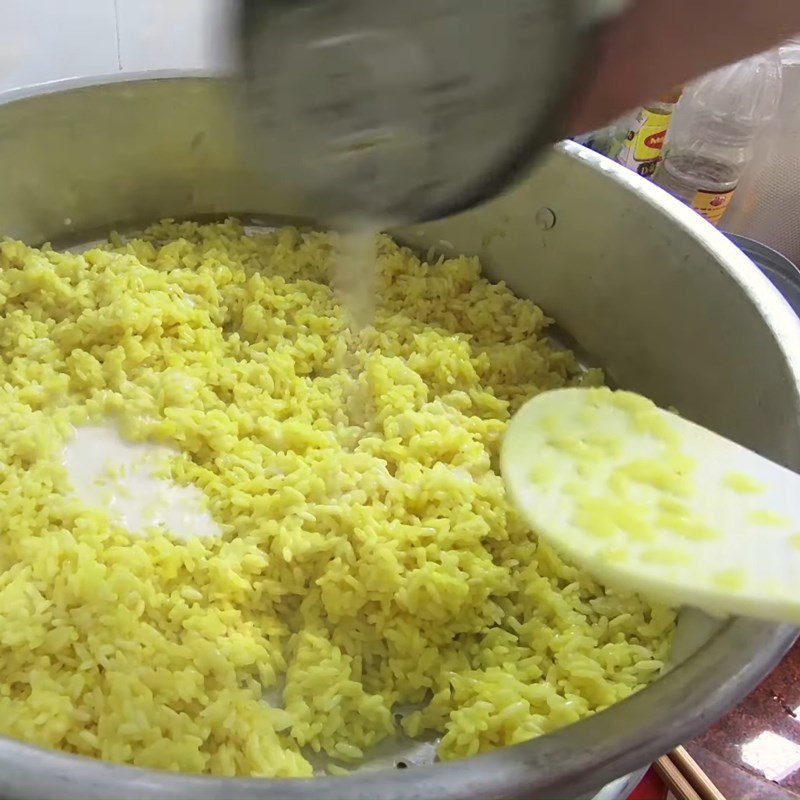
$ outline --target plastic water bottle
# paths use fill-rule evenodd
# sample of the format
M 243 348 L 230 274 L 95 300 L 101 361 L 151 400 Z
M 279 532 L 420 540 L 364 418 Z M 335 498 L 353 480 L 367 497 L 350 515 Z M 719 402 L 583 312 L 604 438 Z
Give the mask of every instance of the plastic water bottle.
M 713 72 L 688 87 L 676 109 L 667 141 L 665 157 L 655 173 L 655 182 L 698 212 L 713 224 L 718 225 L 728 208 L 742 176 L 753 156 L 753 144 L 759 132 L 774 116 L 780 100 L 782 84 L 782 70 L 779 53 L 775 51 L 759 55 Z
M 800 41 L 800 35 L 780 49 L 783 68 L 783 89 L 781 101 L 775 118 L 759 136 L 755 144 L 755 156 L 737 191 L 736 197 L 724 221 L 724 227 L 728 230 L 756 240 L 779 251 L 796 263 L 800 263 L 800 159 Z

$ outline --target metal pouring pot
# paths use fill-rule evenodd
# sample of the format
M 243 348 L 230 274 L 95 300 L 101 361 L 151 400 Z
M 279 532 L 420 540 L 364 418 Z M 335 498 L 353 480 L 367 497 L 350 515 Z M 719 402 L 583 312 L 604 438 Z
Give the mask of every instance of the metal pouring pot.
M 302 195 L 319 218 L 411 222 L 442 217 L 492 198 L 525 173 L 534 159 L 560 135 L 570 101 L 595 52 L 594 34 L 601 21 L 622 10 L 621 0 L 406 0 L 401 4 L 388 0 L 241 0 L 240 34 L 245 113 L 254 163 L 267 162 L 280 172 L 281 184 Z

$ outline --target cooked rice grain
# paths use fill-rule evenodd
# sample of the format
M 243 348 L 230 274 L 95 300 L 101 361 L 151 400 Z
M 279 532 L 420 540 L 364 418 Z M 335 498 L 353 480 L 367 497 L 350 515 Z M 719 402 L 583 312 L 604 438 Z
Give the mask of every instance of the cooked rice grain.
M 406 734 L 441 733 L 440 757 L 451 759 L 530 739 L 619 701 L 652 680 L 667 651 L 674 613 L 604 589 L 537 540 L 507 502 L 497 467 L 498 447 L 511 412 L 536 392 L 582 381 L 574 357 L 547 344 L 545 315 L 534 305 L 481 278 L 477 260 L 457 257 L 431 266 L 383 236 L 379 244 L 381 302 L 375 328 L 353 334 L 327 283 L 333 236 L 290 229 L 253 237 L 231 221 L 214 225 L 164 222 L 130 242 L 114 236 L 108 244 L 77 256 L 6 240 L 0 247 L 0 351 L 3 355 L 0 394 L 0 732 L 61 750 L 139 766 L 225 775 L 304 776 L 313 772 L 307 756 L 317 751 L 346 766 L 395 730 L 394 706 L 417 705 L 401 722 Z M 161 533 L 138 539 L 75 499 L 59 456 L 72 426 L 113 416 L 129 438 L 170 442 L 182 452 L 171 467 L 173 479 L 201 487 L 224 538 L 181 541 Z M 353 397 L 366 402 L 367 415 L 354 414 Z

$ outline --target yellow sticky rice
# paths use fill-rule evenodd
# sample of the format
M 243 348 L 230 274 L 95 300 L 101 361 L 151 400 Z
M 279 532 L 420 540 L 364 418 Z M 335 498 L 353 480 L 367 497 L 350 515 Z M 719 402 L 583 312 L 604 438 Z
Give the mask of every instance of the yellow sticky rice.
M 327 282 L 335 235 L 287 229 L 251 236 L 236 221 L 207 225 L 166 221 L 129 240 L 119 238 L 78 255 L 6 241 L 0 247 L 0 520 L 0 733 L 63 751 L 146 767 L 223 775 L 308 776 L 317 752 L 330 767 L 356 766 L 364 751 L 389 736 L 441 736 L 439 758 L 453 759 L 524 741 L 565 726 L 634 693 L 659 675 L 674 626 L 674 612 L 605 589 L 540 543 L 509 504 L 498 471 L 498 448 L 511 413 L 536 392 L 584 381 L 572 354 L 552 348 L 544 333 L 549 321 L 535 305 L 482 278 L 477 260 L 463 257 L 428 264 L 384 235 L 379 241 L 379 303 L 375 326 L 354 333 Z M 74 427 L 111 418 L 127 438 L 172 444 L 180 453 L 170 466 L 172 480 L 201 488 L 223 537 L 184 541 L 161 530 L 135 537 L 76 499 L 60 455 Z

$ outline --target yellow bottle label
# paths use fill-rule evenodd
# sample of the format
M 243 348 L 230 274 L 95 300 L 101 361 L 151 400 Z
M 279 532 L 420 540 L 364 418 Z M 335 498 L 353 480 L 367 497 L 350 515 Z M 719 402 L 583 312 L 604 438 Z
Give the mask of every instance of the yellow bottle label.
M 639 113 L 635 122 L 628 134 L 626 140 L 618 158 L 621 163 L 645 176 L 651 176 L 662 157 L 664 144 L 672 117 L 671 113 L 657 113 L 643 108 Z
M 657 114 L 646 110 L 642 111 L 644 117 L 642 127 L 637 137 L 634 156 L 637 161 L 643 161 L 660 158 L 662 154 L 667 132 L 673 114 Z
M 692 208 L 714 225 L 718 225 L 729 207 L 734 195 L 735 189 L 729 191 L 717 193 L 702 191 L 698 191 L 691 205 Z

